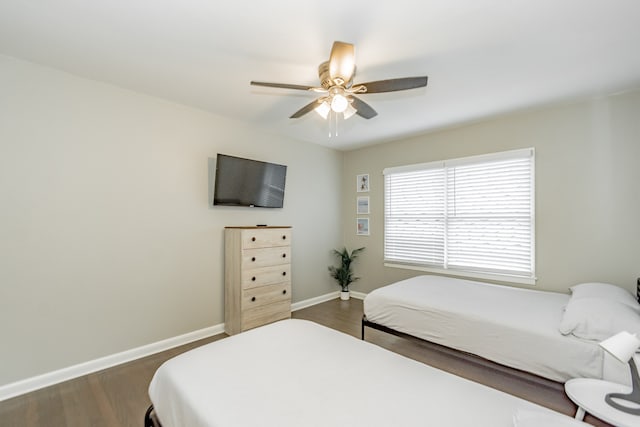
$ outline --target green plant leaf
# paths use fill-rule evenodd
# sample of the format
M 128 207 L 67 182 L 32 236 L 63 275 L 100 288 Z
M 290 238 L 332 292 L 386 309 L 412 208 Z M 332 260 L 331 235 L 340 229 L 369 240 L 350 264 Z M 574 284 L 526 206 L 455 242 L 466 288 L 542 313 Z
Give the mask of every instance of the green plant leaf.
M 365 248 L 363 247 L 355 249 L 351 252 L 345 247 L 341 250 L 334 249 L 332 252 L 338 259 L 340 263 L 339 267 L 333 266 L 329 266 L 328 269 L 331 275 L 341 287 L 343 291 L 348 291 L 349 284 L 359 279 L 359 277 L 354 277 L 351 267 L 353 262 Z

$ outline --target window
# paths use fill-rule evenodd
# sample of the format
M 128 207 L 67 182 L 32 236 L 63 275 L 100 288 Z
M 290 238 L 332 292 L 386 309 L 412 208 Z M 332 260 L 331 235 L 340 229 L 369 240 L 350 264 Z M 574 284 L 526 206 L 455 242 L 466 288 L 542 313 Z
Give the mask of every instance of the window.
M 385 169 L 385 232 L 384 255 L 386 265 L 397 266 L 475 277 L 499 279 L 533 284 L 535 279 L 534 244 L 534 150 L 531 148 L 479 156 Z

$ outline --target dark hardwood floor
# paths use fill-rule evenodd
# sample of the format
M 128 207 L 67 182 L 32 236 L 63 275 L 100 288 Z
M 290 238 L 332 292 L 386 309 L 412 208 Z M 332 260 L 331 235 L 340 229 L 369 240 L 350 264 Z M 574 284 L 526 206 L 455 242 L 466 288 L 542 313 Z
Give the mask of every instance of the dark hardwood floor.
M 222 334 L 173 349 L 20 396 L 0 402 L 0 427 L 70 426 L 75 427 L 115 427 L 142 426 L 144 413 L 150 403 L 147 392 L 148 385 L 155 371 L 166 360 L 195 347 L 227 337 Z M 393 336 L 367 327 L 366 340 L 411 358 L 520 397 L 572 416 L 577 408 L 565 395 L 560 385 L 549 387 L 524 379 L 518 379 L 488 370 L 484 367 L 453 356 L 441 348 L 424 343 Z M 354 336 L 360 338 L 360 322 L 362 315 L 362 301 L 354 299 L 343 301 L 337 299 L 293 312 L 293 318 L 308 319 Z M 587 415 L 586 421 L 597 426 L 609 425 Z

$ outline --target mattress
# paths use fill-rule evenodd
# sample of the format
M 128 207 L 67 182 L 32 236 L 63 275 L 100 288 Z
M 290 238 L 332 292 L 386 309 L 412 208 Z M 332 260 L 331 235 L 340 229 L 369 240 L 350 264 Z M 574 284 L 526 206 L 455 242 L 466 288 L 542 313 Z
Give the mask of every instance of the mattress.
M 452 348 L 474 354 L 503 365 L 529 372 L 556 381 L 562 382 L 575 377 L 603 378 L 603 350 L 594 342 L 560 334 L 558 327 L 569 296 L 557 293 L 524 289 L 432 275 L 424 275 L 401 281 L 375 290 L 368 294 L 364 301 L 364 312 L 368 320 L 416 337 Z
M 556 421 L 558 425 L 585 425 L 570 418 L 529 402 L 428 366 L 342 333 L 305 320 L 289 319 L 258 328 L 197 348 L 165 362 L 156 372 L 149 387 L 149 394 L 157 415 L 164 427 L 188 426 L 193 427 L 298 426 L 414 426 L 421 425 L 490 427 L 513 426 L 518 414 L 533 412 Z

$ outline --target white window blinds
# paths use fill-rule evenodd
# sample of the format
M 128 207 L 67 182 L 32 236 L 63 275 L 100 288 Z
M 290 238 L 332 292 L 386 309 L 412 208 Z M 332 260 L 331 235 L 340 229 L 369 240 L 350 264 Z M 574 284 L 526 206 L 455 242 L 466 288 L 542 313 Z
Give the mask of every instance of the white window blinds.
M 479 272 L 528 278 L 534 278 L 534 149 L 526 149 L 453 160 L 385 169 L 385 239 L 384 254 L 386 262 L 430 267 L 458 271 Z

